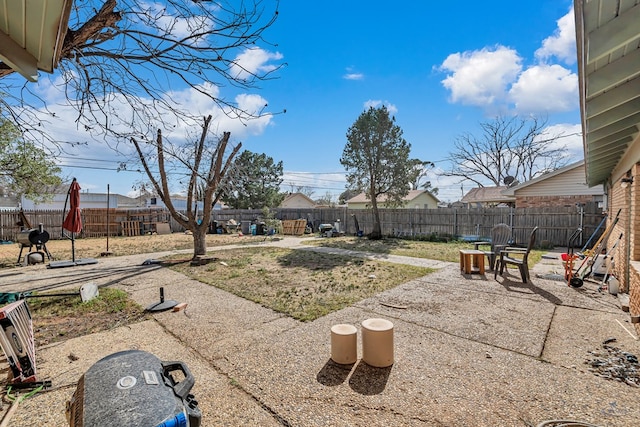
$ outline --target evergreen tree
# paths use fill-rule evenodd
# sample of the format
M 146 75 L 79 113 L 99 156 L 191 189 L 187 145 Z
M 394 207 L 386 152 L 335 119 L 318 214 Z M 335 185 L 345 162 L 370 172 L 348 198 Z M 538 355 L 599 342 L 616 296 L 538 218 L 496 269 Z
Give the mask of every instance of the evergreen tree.
M 235 159 L 233 167 L 224 185 L 220 199 L 231 208 L 238 209 L 257 209 L 277 207 L 281 203 L 285 196 L 280 190 L 280 184 L 282 183 L 283 167 L 282 161 L 276 163 L 274 159 L 264 154 L 258 154 L 245 150 Z
M 402 205 L 403 199 L 408 193 L 417 178 L 418 172 L 414 166 L 417 160 L 408 158 L 411 146 L 403 137 L 401 128 L 395 124 L 395 117 L 390 116 L 386 106 L 378 108 L 371 107 L 360 115 L 347 132 L 347 142 L 340 161 L 347 171 L 346 181 L 349 189 L 364 189 L 373 211 L 374 221 L 373 230 L 369 236 L 373 239 L 378 239 L 382 237 L 378 204 L 380 200 L 386 207 L 396 207 Z

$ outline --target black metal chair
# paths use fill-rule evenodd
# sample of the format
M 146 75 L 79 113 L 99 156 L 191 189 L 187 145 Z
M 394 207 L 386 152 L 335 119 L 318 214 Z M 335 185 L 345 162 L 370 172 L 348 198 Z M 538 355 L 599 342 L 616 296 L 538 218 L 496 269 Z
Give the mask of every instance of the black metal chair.
M 501 223 L 494 226 L 491 231 L 491 242 L 474 242 L 474 250 L 482 250 L 481 246 L 489 246 L 491 250 L 483 250 L 488 260 L 489 269 L 495 271 L 497 261 L 500 256 L 500 251 L 507 247 L 511 238 L 511 227 L 507 224 Z
M 507 265 L 514 265 L 518 267 L 523 283 L 529 283 L 530 280 L 528 262 L 528 257 L 531 250 L 535 244 L 536 234 L 538 227 L 534 227 L 530 234 L 529 241 L 527 248 L 523 248 L 507 247 L 500 251 L 500 255 L 498 260 L 499 274 L 502 275 L 504 270 Z M 494 279 L 497 279 L 498 269 L 494 270 Z

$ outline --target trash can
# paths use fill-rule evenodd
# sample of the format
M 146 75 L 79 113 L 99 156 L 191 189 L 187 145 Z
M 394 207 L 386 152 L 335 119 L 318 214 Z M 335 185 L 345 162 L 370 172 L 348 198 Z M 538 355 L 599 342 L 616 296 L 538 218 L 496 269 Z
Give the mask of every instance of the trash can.
M 250 232 L 250 228 L 251 222 L 249 221 L 241 221 L 240 228 L 242 233 L 246 235 L 248 235 Z

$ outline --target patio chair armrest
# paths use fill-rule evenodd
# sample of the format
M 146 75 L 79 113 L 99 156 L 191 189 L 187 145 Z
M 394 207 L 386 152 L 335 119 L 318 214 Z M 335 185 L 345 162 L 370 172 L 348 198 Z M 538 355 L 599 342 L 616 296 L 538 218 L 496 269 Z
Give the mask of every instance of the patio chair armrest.
M 479 246 L 491 246 L 491 242 L 485 241 L 480 241 L 476 242 L 473 242 L 474 246 L 474 249 L 477 250 L 479 249 Z
M 528 249 L 524 248 L 510 247 L 506 247 L 500 250 L 501 255 L 502 254 L 507 254 L 511 253 L 516 254 L 526 254 Z

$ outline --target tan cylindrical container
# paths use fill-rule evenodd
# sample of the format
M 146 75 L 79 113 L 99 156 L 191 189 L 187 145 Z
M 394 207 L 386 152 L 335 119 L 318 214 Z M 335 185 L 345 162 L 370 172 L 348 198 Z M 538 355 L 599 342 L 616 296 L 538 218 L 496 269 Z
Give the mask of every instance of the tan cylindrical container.
M 331 327 L 331 359 L 338 364 L 354 364 L 357 360 L 357 329 L 355 326 L 347 324 L 338 324 Z
M 375 367 L 387 367 L 393 365 L 394 361 L 394 350 L 393 323 L 385 319 L 375 318 L 362 321 L 362 360 L 369 365 Z

